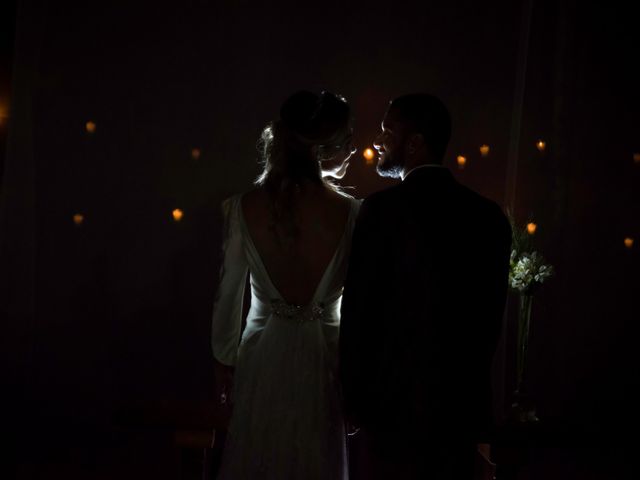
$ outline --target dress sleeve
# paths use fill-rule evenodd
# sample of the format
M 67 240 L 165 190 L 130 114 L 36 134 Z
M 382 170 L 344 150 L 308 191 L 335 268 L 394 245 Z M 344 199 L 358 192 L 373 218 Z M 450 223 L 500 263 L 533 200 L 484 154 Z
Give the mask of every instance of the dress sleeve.
M 241 331 L 244 292 L 248 270 L 248 264 L 244 253 L 240 223 L 240 197 L 236 196 L 224 201 L 222 205 L 224 220 L 223 260 L 220 273 L 220 281 L 215 299 L 212 319 L 211 338 L 213 355 L 221 363 L 227 365 L 235 365 Z

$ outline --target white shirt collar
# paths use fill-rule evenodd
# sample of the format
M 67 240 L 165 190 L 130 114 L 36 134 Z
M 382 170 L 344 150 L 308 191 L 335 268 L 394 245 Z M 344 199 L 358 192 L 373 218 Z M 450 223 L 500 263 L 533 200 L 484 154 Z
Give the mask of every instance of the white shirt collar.
M 447 168 L 443 166 L 445 165 L 435 164 L 424 164 L 413 168 L 407 172 L 406 172 L 402 178 L 402 182 L 403 181 L 407 178 L 409 174 L 418 169 L 431 167 L 440 168 Z

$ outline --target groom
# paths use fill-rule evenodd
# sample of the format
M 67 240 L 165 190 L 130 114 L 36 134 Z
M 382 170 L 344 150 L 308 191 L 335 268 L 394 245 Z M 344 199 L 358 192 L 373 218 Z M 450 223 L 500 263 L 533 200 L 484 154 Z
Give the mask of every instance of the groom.
M 491 362 L 498 341 L 506 293 L 511 237 L 510 225 L 498 205 L 458 183 L 442 163 L 451 132 L 451 119 L 445 106 L 434 95 L 412 94 L 392 100 L 374 145 L 379 154 L 377 172 L 382 176 L 402 179 L 401 184 L 369 196 L 362 205 L 353 236 L 353 243 L 343 297 L 340 345 L 340 370 L 347 420 L 360 430 L 356 441 L 367 446 L 365 470 L 358 473 L 360 478 L 472 479 L 476 445 L 485 436 L 491 424 Z

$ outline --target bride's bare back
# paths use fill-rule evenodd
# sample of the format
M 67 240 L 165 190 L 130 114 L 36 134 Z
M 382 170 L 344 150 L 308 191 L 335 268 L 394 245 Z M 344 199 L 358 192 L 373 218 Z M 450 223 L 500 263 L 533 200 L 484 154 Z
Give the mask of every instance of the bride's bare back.
M 343 236 L 350 209 L 350 200 L 325 186 L 310 185 L 296 193 L 292 202 L 293 221 L 296 227 L 296 236 L 288 237 L 286 242 L 282 241 L 281 228 L 274 229 L 271 201 L 265 189 L 259 188 L 244 195 L 242 201 L 242 211 L 251 237 L 273 284 L 288 304 L 305 305 L 311 302 L 316 289 Z

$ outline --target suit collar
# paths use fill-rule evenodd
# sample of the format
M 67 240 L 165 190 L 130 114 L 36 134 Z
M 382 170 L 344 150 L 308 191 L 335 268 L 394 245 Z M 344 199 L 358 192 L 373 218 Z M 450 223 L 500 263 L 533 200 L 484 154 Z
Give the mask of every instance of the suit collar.
M 404 175 L 404 179 L 406 179 L 411 173 L 416 171 L 418 170 L 430 168 L 436 169 L 440 169 L 447 168 L 443 166 L 438 164 L 423 164 L 425 165 L 420 165 L 411 169 L 408 173 Z
M 440 165 L 428 164 L 430 165 L 421 165 L 409 171 L 402 182 L 402 184 L 411 183 L 417 181 L 429 179 L 450 180 L 454 180 L 453 176 L 447 167 Z

